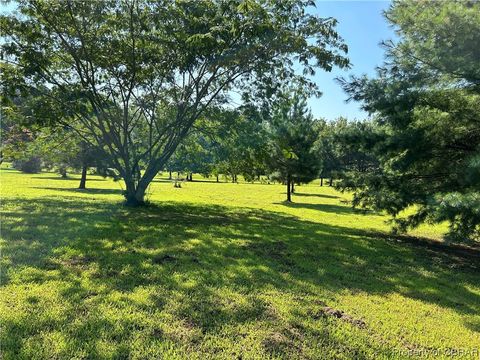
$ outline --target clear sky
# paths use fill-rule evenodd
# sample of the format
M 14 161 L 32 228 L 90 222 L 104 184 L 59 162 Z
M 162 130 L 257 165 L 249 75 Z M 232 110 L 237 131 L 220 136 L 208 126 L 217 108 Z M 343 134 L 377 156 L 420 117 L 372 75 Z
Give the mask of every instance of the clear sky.
M 329 73 L 319 71 L 314 78 L 323 94 L 322 98 L 315 98 L 310 100 L 309 104 L 315 117 L 323 117 L 327 119 L 333 119 L 339 116 L 344 116 L 350 119 L 363 119 L 368 115 L 359 108 L 358 102 L 345 103 L 347 96 L 338 84 L 334 81 L 335 77 L 343 76 L 347 77 L 351 74 L 360 75 L 365 73 L 371 75 L 375 75 L 375 68 L 383 63 L 384 51 L 379 45 L 382 40 L 395 39 L 394 31 L 381 14 L 390 6 L 390 1 L 326 1 L 316 0 L 316 8 L 311 12 L 323 17 L 335 17 L 338 21 L 337 29 L 349 48 L 348 56 L 352 64 L 351 69 L 345 71 L 336 69 Z

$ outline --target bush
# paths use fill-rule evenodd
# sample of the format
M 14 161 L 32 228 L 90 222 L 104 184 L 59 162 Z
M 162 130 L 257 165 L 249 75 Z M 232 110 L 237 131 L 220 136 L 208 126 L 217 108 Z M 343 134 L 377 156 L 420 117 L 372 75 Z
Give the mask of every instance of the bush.
M 29 158 L 16 160 L 12 164 L 14 168 L 21 171 L 25 173 L 39 173 L 41 170 L 41 160 L 38 156 L 34 156 Z

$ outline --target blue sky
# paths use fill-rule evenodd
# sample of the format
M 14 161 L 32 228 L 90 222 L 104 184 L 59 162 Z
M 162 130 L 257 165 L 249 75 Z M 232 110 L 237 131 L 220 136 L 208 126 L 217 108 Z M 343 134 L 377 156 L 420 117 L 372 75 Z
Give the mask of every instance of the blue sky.
M 394 31 L 381 14 L 390 6 L 390 1 L 326 1 L 316 0 L 316 8 L 311 12 L 323 17 L 335 17 L 338 21 L 337 29 L 349 48 L 348 56 L 352 64 L 351 70 L 342 70 L 334 69 L 330 74 L 320 70 L 313 79 L 318 85 L 323 94 L 322 98 L 315 98 L 310 100 L 309 104 L 315 117 L 323 117 L 330 120 L 340 116 L 344 116 L 350 119 L 364 119 L 367 115 L 360 108 L 358 103 L 353 102 L 346 104 L 347 96 L 338 84 L 334 81 L 335 77 L 343 76 L 347 77 L 351 74 L 360 75 L 365 73 L 371 75 L 375 75 L 375 68 L 383 63 L 384 51 L 379 45 L 382 40 L 395 39 Z

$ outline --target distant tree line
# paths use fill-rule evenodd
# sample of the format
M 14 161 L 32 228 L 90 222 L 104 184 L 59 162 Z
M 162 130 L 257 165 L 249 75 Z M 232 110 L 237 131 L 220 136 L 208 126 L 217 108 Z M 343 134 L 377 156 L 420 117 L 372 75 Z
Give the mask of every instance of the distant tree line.
M 201 117 L 172 155 L 162 170 L 173 180 L 179 176 L 187 181 L 193 181 L 193 174 L 200 174 L 206 177 L 215 177 L 217 182 L 224 177 L 235 183 L 240 175 L 247 182 L 257 181 L 280 182 L 286 185 L 287 200 L 291 202 L 291 194 L 295 189 L 295 184 L 307 183 L 315 179 L 328 178 L 328 185 L 333 186 L 332 180 L 340 170 L 357 166 L 362 167 L 361 158 L 353 147 L 348 148 L 341 145 L 339 133 L 359 126 L 360 123 L 351 123 L 342 118 L 331 122 L 321 119 L 314 119 L 306 105 L 307 96 L 298 89 L 286 89 L 268 110 L 259 108 L 251 103 L 235 109 L 213 108 Z M 48 127 L 27 127 L 18 121 L 10 124 L 3 123 L 3 155 L 18 169 L 27 172 L 39 172 L 42 168 L 56 171 L 63 177 L 67 177 L 67 171 L 82 172 L 80 188 L 85 188 L 87 171 L 102 175 L 114 175 L 114 169 L 109 169 L 108 164 L 102 156 L 75 134 L 72 129 L 64 126 Z
M 194 174 L 228 178 L 235 183 L 239 175 L 248 181 L 267 179 L 285 184 L 287 201 L 291 201 L 296 185 L 319 179 L 340 190 L 353 193 L 353 206 L 388 212 L 398 232 L 426 223 L 449 222 L 451 240 L 480 240 L 480 1 L 422 2 L 411 0 L 394 1 L 385 16 L 398 33 L 398 42 L 385 42 L 386 61 L 374 78 L 364 76 L 338 80 L 352 100 L 359 101 L 370 118 L 360 121 L 314 119 L 306 105 L 307 99 L 320 93 L 310 77 L 318 70 L 348 67 L 347 48 L 335 30 L 336 20 L 314 16 L 307 11 L 309 1 L 267 2 L 246 1 L 150 2 L 90 2 L 29 0 L 18 3 L 21 16 L 2 15 L 0 21 L 3 36 L 2 87 L 2 159 L 11 160 L 22 171 L 38 171 L 40 167 L 55 168 L 65 177 L 67 169 L 82 170 L 83 187 L 88 169 L 124 180 L 126 205 L 143 205 L 145 192 L 153 178 L 162 171 L 192 180 Z M 240 90 L 242 103 L 233 109 L 229 97 L 232 90 Z

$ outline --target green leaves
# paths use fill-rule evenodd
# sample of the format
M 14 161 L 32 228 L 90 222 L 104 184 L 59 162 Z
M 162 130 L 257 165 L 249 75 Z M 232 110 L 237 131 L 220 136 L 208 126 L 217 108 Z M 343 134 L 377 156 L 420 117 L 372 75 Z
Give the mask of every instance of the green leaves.
M 467 1 L 459 2 L 453 1 L 445 2 L 440 5 L 433 2 L 421 2 L 409 0 L 398 2 L 385 15 L 396 25 L 403 40 L 396 50 L 399 56 L 403 57 L 402 61 L 410 63 L 417 63 L 420 67 L 427 68 L 429 72 L 434 72 L 439 76 L 431 81 L 444 80 L 448 82 L 456 82 L 467 81 L 478 93 L 480 81 L 480 68 L 478 64 L 480 57 L 480 4 L 476 1 Z
M 284 94 L 279 98 L 277 103 L 274 105 L 270 115 L 265 122 L 266 131 L 268 135 L 269 149 L 269 167 L 272 172 L 277 172 L 283 180 L 289 178 L 299 182 L 308 182 L 315 178 L 318 173 L 320 162 L 318 155 L 314 150 L 314 146 L 318 136 L 317 128 L 310 112 L 306 104 L 306 97 L 297 89 L 286 89 Z
M 115 1 L 25 0 L 16 4 L 21 15 L 0 16 L 7 62 L 18 68 L 21 78 L 33 89 L 49 89 L 44 95 L 49 96 L 48 107 L 61 111 L 55 115 L 60 123 L 75 127 L 78 134 L 107 152 L 110 163 L 124 178 L 129 192 L 144 191 L 157 172 L 161 170 L 197 120 L 213 106 L 220 106 L 231 88 L 241 88 L 257 99 L 272 99 L 282 84 L 296 80 L 313 93 L 317 86 L 307 77 L 318 68 L 329 71 L 334 66 L 345 67 L 348 63 L 345 54 L 345 46 L 335 31 L 335 22 L 308 14 L 305 8 L 312 3 L 296 0 L 286 2 L 245 0 L 239 1 L 218 1 L 208 0 L 171 2 L 166 0 Z M 296 73 L 293 61 L 300 58 L 306 73 Z M 85 101 L 89 106 L 89 111 L 83 111 Z
M 402 231 L 426 221 L 434 222 L 449 221 L 451 225 L 450 237 L 479 239 L 480 222 L 477 199 L 480 179 L 475 165 L 480 151 L 480 94 L 479 89 L 480 9 L 478 2 L 422 2 L 406 0 L 395 2 L 386 14 L 387 19 L 395 26 L 400 37 L 398 43 L 385 43 L 388 60 L 375 79 L 355 78 L 342 84 L 353 99 L 362 101 L 364 109 L 374 114 L 375 123 L 386 136 L 373 144 L 366 141 L 360 141 L 363 147 L 380 161 L 379 168 L 366 174 L 358 173 L 344 175 L 343 188 L 355 190 L 356 203 L 381 209 L 396 217 L 395 221 Z M 414 214 L 405 218 L 397 217 L 405 210 L 413 206 L 417 209 Z

